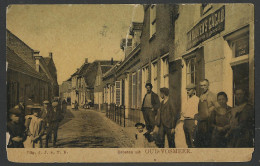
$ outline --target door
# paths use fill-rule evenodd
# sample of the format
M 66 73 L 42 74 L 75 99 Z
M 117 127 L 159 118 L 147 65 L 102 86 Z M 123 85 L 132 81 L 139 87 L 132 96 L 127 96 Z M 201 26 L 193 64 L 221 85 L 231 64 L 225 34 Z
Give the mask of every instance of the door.
M 240 88 L 244 89 L 246 93 L 246 97 L 248 98 L 249 94 L 249 63 L 242 63 L 244 64 L 240 64 L 232 67 L 233 71 L 233 92 L 235 92 L 235 89 Z M 235 96 L 233 96 L 233 102 L 235 105 Z

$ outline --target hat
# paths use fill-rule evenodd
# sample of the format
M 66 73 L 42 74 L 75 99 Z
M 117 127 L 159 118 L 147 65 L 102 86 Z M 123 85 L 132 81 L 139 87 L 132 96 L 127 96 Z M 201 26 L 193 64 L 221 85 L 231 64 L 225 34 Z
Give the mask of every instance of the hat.
M 169 89 L 164 87 L 162 88 L 160 88 L 160 92 L 161 92 L 167 96 L 169 95 Z
M 32 108 L 35 109 L 39 109 L 43 108 L 39 105 L 41 104 L 36 104 L 32 105 Z
M 22 112 L 21 111 L 19 108 L 13 108 L 9 110 L 9 112 L 10 114 L 21 115 Z
M 145 125 L 145 124 L 139 122 L 135 124 L 135 127 L 142 126 L 144 129 Z
M 49 102 L 50 101 L 47 100 L 43 101 L 43 104 L 49 104 Z
M 186 89 L 195 89 L 197 87 L 192 83 L 188 85 L 187 84 Z
M 24 102 L 24 98 L 22 97 L 20 97 L 19 100 L 19 102 Z
M 152 88 L 153 87 L 151 83 L 146 83 L 145 87 L 150 86 Z
M 33 108 L 33 105 L 29 104 L 31 105 L 27 105 L 26 108 Z
M 53 102 L 52 105 L 53 107 L 57 107 L 58 106 L 58 102 Z

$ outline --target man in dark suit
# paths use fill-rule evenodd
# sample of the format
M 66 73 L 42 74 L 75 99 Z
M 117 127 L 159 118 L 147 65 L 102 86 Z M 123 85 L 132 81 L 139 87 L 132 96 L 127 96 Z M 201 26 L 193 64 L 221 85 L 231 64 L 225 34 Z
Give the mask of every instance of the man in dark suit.
M 158 95 L 152 91 L 152 85 L 151 83 L 147 83 L 145 87 L 146 87 L 147 91 L 146 95 L 145 95 L 143 100 L 142 107 L 143 116 L 144 118 L 147 131 L 146 135 L 147 134 L 151 134 L 153 132 L 155 125 L 155 117 L 160 106 L 160 103 Z
M 62 114 L 60 109 L 59 108 L 59 103 L 57 102 L 53 102 L 52 104 L 51 119 L 51 125 L 53 136 L 53 147 L 56 147 L 57 137 L 58 132 L 59 124 L 63 119 L 64 118 Z
M 161 103 L 160 109 L 159 109 L 157 117 L 156 122 L 159 128 L 158 135 L 159 141 L 158 139 L 158 144 L 157 144 L 159 148 L 164 148 L 165 144 L 165 133 L 167 136 L 169 146 L 169 148 L 175 148 L 175 143 L 174 136 L 176 123 L 178 118 L 176 109 L 172 107 L 174 106 L 168 101 L 169 95 L 169 89 L 167 88 L 161 88 L 160 91 L 161 98 L 163 99 Z
M 50 139 L 51 141 L 51 129 L 52 131 L 50 123 L 51 121 L 51 108 L 49 102 L 50 101 L 45 100 L 43 103 L 43 107 L 41 113 L 41 117 L 43 120 L 44 128 L 46 137 L 44 147 L 47 148 L 48 148 L 48 143 Z

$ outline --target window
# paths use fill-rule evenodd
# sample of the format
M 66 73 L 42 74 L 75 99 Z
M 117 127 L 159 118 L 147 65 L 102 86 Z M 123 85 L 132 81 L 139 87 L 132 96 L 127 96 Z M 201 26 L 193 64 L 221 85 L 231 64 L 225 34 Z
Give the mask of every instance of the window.
M 192 83 L 192 84 L 196 84 L 196 80 L 195 71 L 196 67 L 195 69 L 195 61 L 196 63 L 195 57 L 188 59 L 187 62 L 187 72 L 186 70 L 187 78 L 186 85 L 188 85 Z
M 115 87 L 116 99 L 116 104 L 119 105 L 121 104 L 121 82 L 120 81 L 116 81 L 115 83 Z
M 164 56 L 166 57 L 161 58 L 161 81 L 160 85 L 161 89 L 163 87 L 169 88 L 169 63 L 168 56 Z
M 150 8 L 150 38 L 151 38 L 155 35 L 156 31 L 156 5 L 151 5 Z
M 114 98 L 114 87 L 115 86 L 111 85 L 111 103 L 115 103 Z
M 142 95 L 141 96 L 142 88 L 142 81 L 141 83 L 142 79 L 142 71 L 139 69 L 137 73 L 138 73 L 137 80 L 137 108 L 141 108 L 141 104 L 142 98 L 141 99 Z
M 149 71 L 149 66 L 147 66 L 143 68 L 142 71 L 142 99 L 146 93 L 146 91 L 145 86 L 148 81 Z
M 134 73 L 132 75 L 132 108 L 134 108 L 138 105 L 136 103 L 137 101 L 137 88 L 136 84 L 137 82 L 137 75 L 138 74 Z
M 106 96 L 107 98 L 106 92 L 106 88 L 104 88 L 104 100 L 103 100 L 105 104 L 106 102 Z
M 246 35 L 242 37 L 234 41 L 233 41 L 234 57 L 238 57 L 249 54 L 249 37 L 250 36 Z
M 151 82 L 153 86 L 153 90 L 156 94 L 157 93 L 158 87 L 158 78 L 157 80 L 158 74 L 157 75 L 158 71 L 157 68 L 158 70 L 158 64 L 159 63 L 155 62 L 153 64 L 152 62 L 151 71 Z

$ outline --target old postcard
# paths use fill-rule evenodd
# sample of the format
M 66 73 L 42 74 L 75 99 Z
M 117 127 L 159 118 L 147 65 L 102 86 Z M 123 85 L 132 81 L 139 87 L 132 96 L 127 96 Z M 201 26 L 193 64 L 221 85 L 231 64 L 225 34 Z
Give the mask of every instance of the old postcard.
M 100 4 L 27 5 L 23 4 L 9 5 L 6 9 L 6 23 L 7 114 L 6 149 L 9 161 L 34 163 L 39 162 L 219 162 L 250 161 L 254 150 L 254 79 L 254 6 L 250 4 L 219 4 L 204 3 L 202 4 Z

